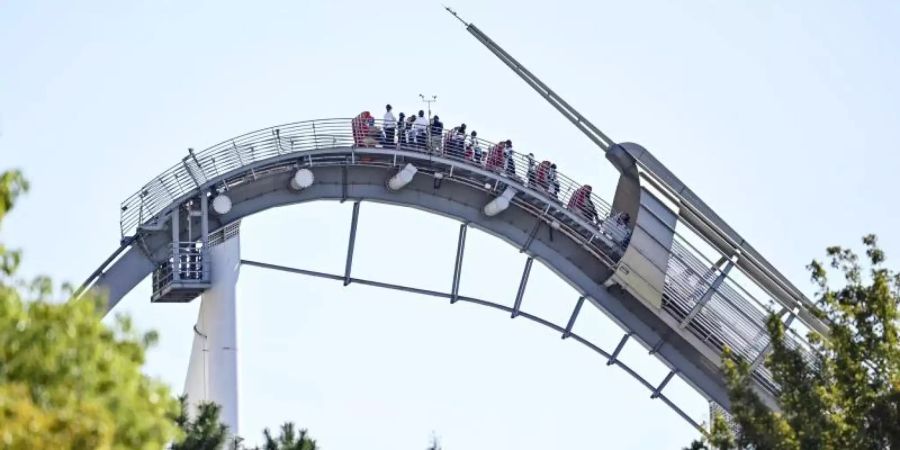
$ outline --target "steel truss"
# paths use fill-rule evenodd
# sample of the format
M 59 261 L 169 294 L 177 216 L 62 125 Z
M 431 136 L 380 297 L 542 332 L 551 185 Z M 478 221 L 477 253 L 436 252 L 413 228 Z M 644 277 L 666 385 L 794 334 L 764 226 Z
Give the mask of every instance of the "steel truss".
M 706 434 L 707 430 L 663 393 L 663 390 L 679 371 L 672 369 L 658 385 L 654 385 L 617 357 L 631 336 L 631 332 L 626 332 L 614 350 L 610 353 L 572 330 L 586 298 L 579 295 L 567 324 L 562 326 L 523 310 L 522 304 L 534 259 L 531 255 L 526 258 L 524 268 L 512 307 L 492 301 L 458 294 L 468 224 L 461 224 L 451 288 L 451 292 L 446 292 L 372 280 L 351 276 L 351 268 L 359 218 L 360 201 L 354 201 L 345 271 L 342 275 L 281 265 L 246 259 L 241 259 L 242 266 L 271 270 L 339 281 L 345 286 L 356 284 L 411 293 L 434 298 L 449 299 L 451 304 L 461 301 L 488 307 L 508 313 L 512 319 L 523 317 L 560 333 L 562 339 L 570 338 L 588 347 L 606 359 L 606 364 L 618 366 L 651 392 L 650 399 L 659 399 L 689 424 L 702 433 Z

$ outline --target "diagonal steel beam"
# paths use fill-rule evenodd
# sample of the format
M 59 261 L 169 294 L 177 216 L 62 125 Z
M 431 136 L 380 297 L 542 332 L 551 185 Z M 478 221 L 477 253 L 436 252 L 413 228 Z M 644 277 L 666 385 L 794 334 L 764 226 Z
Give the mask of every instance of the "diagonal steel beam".
M 459 285 L 464 252 L 467 229 L 467 224 L 463 223 L 460 227 L 456 257 L 451 292 L 451 304 L 456 302 L 458 299 Z
M 656 387 L 651 395 L 651 398 L 654 399 L 658 398 L 661 394 L 662 391 L 671 380 L 676 373 L 676 370 L 671 370 L 660 384 Z
M 770 341 L 762 351 L 756 356 L 751 364 L 750 369 L 751 374 L 756 371 L 759 366 L 760 366 L 772 349 L 772 342 Z M 785 327 L 788 327 L 792 323 L 796 316 L 792 311 L 784 323 Z
M 585 300 L 585 296 L 580 296 L 575 306 L 565 329 L 565 330 L 560 338 L 565 339 L 571 336 L 573 327 L 582 307 Z
M 608 366 L 616 363 L 618 355 L 624 347 L 627 341 L 631 337 L 631 332 L 624 334 L 620 341 L 613 352 L 610 356 L 607 362 Z
M 520 253 L 524 253 L 529 249 L 535 238 L 540 229 L 543 222 L 541 216 L 537 217 L 533 226 L 526 241 L 520 249 Z
M 360 201 L 356 201 L 353 205 L 353 209 L 348 247 L 346 261 L 344 276 L 344 286 L 350 285 L 351 279 L 351 270 L 357 231 Z
M 688 314 L 681 322 L 678 326 L 682 329 L 686 328 L 688 325 L 696 316 L 705 305 L 710 301 L 712 297 L 727 277 L 727 276 L 734 264 L 733 260 L 728 262 L 728 263 L 711 285 L 703 295 L 692 308 Z
M 511 318 L 514 318 L 519 315 L 522 301 L 527 283 L 530 273 L 533 262 L 533 257 L 529 257 L 526 261 L 519 287 L 517 293 L 512 313 L 511 314 Z

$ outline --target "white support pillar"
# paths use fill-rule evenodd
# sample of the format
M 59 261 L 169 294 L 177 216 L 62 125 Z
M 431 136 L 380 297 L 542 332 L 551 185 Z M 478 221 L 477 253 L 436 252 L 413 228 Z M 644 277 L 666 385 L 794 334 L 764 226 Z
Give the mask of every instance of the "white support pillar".
M 236 286 L 238 280 L 240 265 L 240 236 L 236 235 L 208 249 L 208 259 L 204 262 L 210 264 L 211 287 L 202 294 L 200 309 L 196 326 L 192 351 L 185 384 L 185 392 L 188 396 L 191 414 L 196 413 L 196 404 L 203 402 L 213 402 L 221 406 L 220 422 L 228 426 L 229 434 L 233 436 L 238 434 L 238 374 L 237 341 Z

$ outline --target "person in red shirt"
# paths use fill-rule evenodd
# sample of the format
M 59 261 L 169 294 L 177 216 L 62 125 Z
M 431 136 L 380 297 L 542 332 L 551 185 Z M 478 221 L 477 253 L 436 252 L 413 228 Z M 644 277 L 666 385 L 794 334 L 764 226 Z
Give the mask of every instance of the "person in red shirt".
M 574 191 L 568 202 L 568 208 L 579 214 L 592 224 L 597 222 L 598 217 L 596 208 L 591 199 L 592 186 L 588 185 L 584 185 Z
M 487 157 L 486 164 L 486 169 L 498 172 L 502 171 L 504 167 L 506 143 L 504 142 L 500 142 L 491 149 Z

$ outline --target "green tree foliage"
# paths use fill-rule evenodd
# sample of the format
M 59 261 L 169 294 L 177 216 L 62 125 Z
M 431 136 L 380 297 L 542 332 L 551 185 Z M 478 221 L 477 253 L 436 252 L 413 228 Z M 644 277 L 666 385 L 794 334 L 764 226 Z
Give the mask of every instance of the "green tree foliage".
M 278 436 L 274 438 L 268 428 L 264 430 L 264 441 L 263 445 L 253 450 L 317 450 L 316 441 L 310 438 L 306 429 L 301 429 L 298 431 L 293 423 L 287 422 L 282 425 Z
M 734 437 L 721 417 L 715 418 L 709 444 L 718 449 L 795 450 L 829 449 L 844 450 L 900 449 L 900 342 L 898 338 L 900 294 L 900 275 L 884 267 L 885 253 L 878 247 L 875 235 L 863 237 L 867 267 L 861 265 L 859 256 L 852 250 L 840 247 L 830 247 L 826 250 L 827 264 L 814 260 L 808 267 L 817 289 L 818 315 L 829 324 L 829 336 L 809 335 L 813 350 L 818 356 L 812 364 L 805 362 L 798 351 L 786 343 L 784 324 L 774 316 L 767 323 L 773 350 L 765 363 L 782 389 L 778 396 L 782 411 L 778 413 L 770 412 L 748 386 L 749 367 L 746 362 L 738 361 L 726 350 L 725 372 L 732 404 L 732 414 L 740 430 Z M 835 272 L 843 278 L 838 288 L 828 276 Z
M 118 317 L 112 326 L 103 325 L 100 306 L 104 300 L 87 296 L 79 301 L 53 301 L 55 296 L 49 279 L 43 276 L 29 283 L 14 278 L 20 255 L 0 245 L 0 448 L 16 450 L 21 449 L 94 449 L 105 450 L 160 449 L 177 436 L 177 428 L 170 418 L 177 412 L 177 404 L 162 384 L 141 373 L 146 348 L 155 341 L 155 334 L 138 334 L 127 317 Z M 10 171 L 0 174 L 0 222 L 12 208 L 17 197 L 27 190 L 27 184 L 19 172 Z
M 174 417 L 174 421 L 182 431 L 183 438 L 170 446 L 170 450 L 222 450 L 228 442 L 228 430 L 226 425 L 220 423 L 220 406 L 212 402 L 199 404 L 193 419 L 188 411 L 187 397 L 183 396 L 179 398 L 181 408 L 179 414 Z M 306 429 L 297 429 L 293 423 L 287 422 L 281 426 L 279 435 L 274 437 L 269 429 L 265 429 L 263 433 L 264 440 L 263 445 L 251 448 L 243 445 L 243 438 L 237 437 L 228 445 L 228 449 L 243 450 L 318 450 L 316 443 L 308 434 Z
M 171 445 L 169 450 L 218 450 L 223 447 L 228 437 L 228 431 L 227 426 L 219 422 L 220 406 L 211 402 L 199 404 L 194 419 L 191 418 L 188 409 L 187 396 L 179 396 L 180 409 L 179 413 L 174 419 L 183 434 L 183 438 L 178 442 Z

